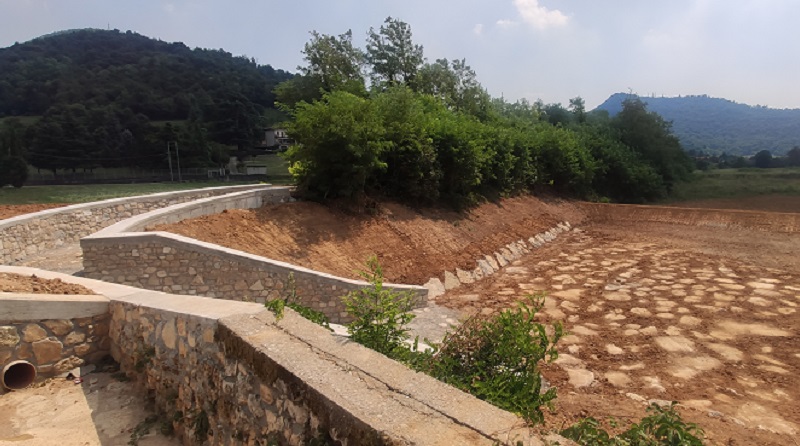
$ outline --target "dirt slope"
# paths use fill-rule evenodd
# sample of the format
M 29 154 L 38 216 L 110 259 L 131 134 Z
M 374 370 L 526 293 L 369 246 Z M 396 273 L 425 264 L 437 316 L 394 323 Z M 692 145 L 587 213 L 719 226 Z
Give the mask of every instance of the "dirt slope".
M 223 213 L 150 228 L 150 230 L 167 231 L 345 277 L 358 278 L 358 271 L 363 270 L 366 259 L 373 254 L 378 256 L 388 281 L 397 283 L 422 284 L 431 278 L 458 267 L 474 269 L 476 259 L 510 242 L 529 237 L 565 219 L 576 222 L 583 217 L 574 205 L 562 202 L 547 202 L 534 197 L 519 197 L 505 200 L 500 204 L 486 203 L 465 214 L 439 210 L 415 211 L 397 204 L 383 204 L 378 216 L 355 215 L 308 202 L 268 206 L 257 210 L 234 210 Z

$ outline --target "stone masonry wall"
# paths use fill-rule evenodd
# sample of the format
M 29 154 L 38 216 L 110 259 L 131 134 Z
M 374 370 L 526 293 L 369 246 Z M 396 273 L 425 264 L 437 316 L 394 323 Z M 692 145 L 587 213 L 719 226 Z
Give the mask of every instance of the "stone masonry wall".
M 95 362 L 109 354 L 110 346 L 108 334 L 110 318 L 110 314 L 102 314 L 91 317 L 64 319 L 25 321 L 0 321 L 0 364 L 4 365 L 17 360 L 24 360 L 33 364 L 37 370 L 37 381 L 52 377 L 86 364 Z
M 255 208 L 268 203 L 291 201 L 288 188 L 266 188 L 261 190 L 241 192 L 172 206 L 119 222 L 81 240 L 85 276 L 105 281 L 176 294 L 198 295 L 229 300 L 261 302 L 286 296 L 290 274 L 294 279 L 299 303 L 324 313 L 335 323 L 345 323 L 350 321 L 341 297 L 349 292 L 369 286 L 366 282 L 343 278 L 228 248 L 165 232 L 141 232 L 150 226 L 221 212 L 226 209 Z M 421 286 L 384 284 L 388 288 L 415 294 L 417 306 L 426 306 L 428 290 Z
M 525 428 L 517 417 L 397 363 L 355 344 L 345 343 L 288 309 L 279 325 L 268 311 L 227 317 L 220 319 L 164 310 L 145 305 L 111 301 L 111 332 L 113 355 L 120 363 L 121 369 L 153 395 L 163 423 L 170 425 L 186 445 L 299 445 L 316 444 L 369 445 L 452 444 L 488 445 L 517 444 L 540 446 L 544 444 L 535 433 Z M 573 444 L 558 438 L 563 445 Z
M 53 209 L 11 218 L 0 221 L 0 263 L 9 264 L 46 250 L 77 241 L 82 237 L 86 236 L 114 223 L 151 210 L 165 207 L 170 205 L 233 192 L 265 187 L 263 185 L 218 187 L 155 194 L 144 196 L 120 198 Z
M 222 299 L 263 303 L 268 300 L 282 297 L 286 291 L 290 272 L 294 277 L 299 303 L 324 313 L 335 323 L 347 323 L 350 319 L 340 298 L 349 292 L 367 286 L 365 282 L 341 278 L 183 237 L 164 233 L 144 233 L 110 239 L 84 241 L 84 276 L 105 281 L 176 294 L 198 295 Z M 425 306 L 428 290 L 419 286 L 386 285 L 400 291 L 410 291 L 416 294 L 418 305 Z

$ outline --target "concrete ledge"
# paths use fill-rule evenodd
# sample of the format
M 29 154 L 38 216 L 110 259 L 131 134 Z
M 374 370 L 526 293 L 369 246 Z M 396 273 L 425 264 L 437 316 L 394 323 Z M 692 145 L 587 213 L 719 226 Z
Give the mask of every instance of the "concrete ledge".
M 201 295 L 220 299 L 263 302 L 281 297 L 289 285 L 290 275 L 294 278 L 297 293 L 301 303 L 325 314 L 335 323 L 350 321 L 340 297 L 351 291 L 370 286 L 367 282 L 344 278 L 275 260 L 165 232 L 140 232 L 152 225 L 175 222 L 188 218 L 217 213 L 227 209 L 256 208 L 264 204 L 291 201 L 288 187 L 268 187 L 183 203 L 153 211 L 121 221 L 82 239 L 84 273 L 87 277 L 149 289 L 178 294 Z M 423 286 L 392 284 L 383 285 L 399 292 L 409 292 L 415 295 L 419 307 L 427 305 L 428 290 Z
M 0 292 L 0 322 L 7 322 L 55 319 L 70 319 L 90 317 L 108 313 L 109 305 L 109 299 L 103 296 L 95 295 L 56 295 L 34 294 L 8 293 Z
M 108 334 L 112 354 L 121 364 L 122 370 L 155 395 L 156 405 L 187 444 L 196 444 L 193 439 L 207 434 L 207 444 L 229 444 L 233 437 L 242 445 L 269 438 L 280 444 L 305 444 L 321 435 L 341 444 L 434 445 L 471 444 L 479 445 L 516 444 L 539 446 L 546 444 L 535 430 L 526 428 L 521 419 L 436 380 L 410 370 L 380 354 L 338 337 L 287 309 L 280 322 L 260 304 L 228 301 L 142 290 L 33 269 L 2 266 L 0 271 L 59 279 L 117 295 L 106 300 L 112 314 Z M 202 414 L 213 429 L 213 435 L 197 431 L 198 424 L 192 421 Z M 77 364 L 70 357 L 50 367 L 54 371 Z M 546 439 L 566 446 L 574 444 L 555 435 Z M 20 334 L 29 328 L 25 324 L 17 329 Z
M 256 189 L 263 189 L 265 185 L 242 185 L 240 186 L 227 186 L 168 192 L 139 196 L 118 198 L 66 206 L 0 220 L 0 261 L 7 264 L 25 259 L 40 252 L 74 242 L 83 237 L 121 220 L 150 210 L 205 197 L 222 195 L 228 193 Z

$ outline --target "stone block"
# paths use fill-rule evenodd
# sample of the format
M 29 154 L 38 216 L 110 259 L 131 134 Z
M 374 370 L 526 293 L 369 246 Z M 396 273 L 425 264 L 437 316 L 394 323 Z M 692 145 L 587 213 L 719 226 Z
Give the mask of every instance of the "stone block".
M 456 288 L 460 286 L 461 284 L 457 276 L 450 271 L 446 271 L 444 274 L 445 279 L 444 284 L 445 289 L 448 290 Z
M 20 341 L 20 337 L 15 326 L 0 326 L 0 347 L 13 347 L 17 345 Z
M 63 348 L 63 344 L 54 338 L 48 338 L 32 343 L 34 356 L 38 364 L 46 364 L 53 363 L 61 359 Z
M 84 342 L 87 336 L 83 333 L 74 331 L 68 334 L 63 342 L 67 345 L 72 345 Z
M 475 282 L 475 278 L 473 276 L 471 272 L 462 270 L 462 269 L 457 268 L 456 271 L 456 277 L 457 275 L 459 281 L 463 284 L 470 284 Z
M 71 356 L 58 361 L 54 366 L 54 373 L 62 373 L 67 372 L 78 367 L 82 366 L 85 362 L 84 360 L 75 356 Z
M 428 289 L 428 298 L 434 298 L 442 295 L 446 292 L 445 286 L 440 279 L 436 278 L 432 278 L 427 282 L 423 286 Z
M 23 329 L 23 340 L 26 342 L 33 342 L 38 341 L 48 336 L 46 330 L 37 324 L 27 324 Z
M 481 270 L 482 271 L 484 276 L 488 276 L 494 274 L 495 270 L 488 261 L 481 259 L 477 261 L 478 266 Z

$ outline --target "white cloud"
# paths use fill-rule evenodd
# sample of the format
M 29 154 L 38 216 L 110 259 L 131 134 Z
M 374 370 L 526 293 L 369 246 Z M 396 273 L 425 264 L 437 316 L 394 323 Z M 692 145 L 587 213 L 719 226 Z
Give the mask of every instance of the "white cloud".
M 473 28 L 473 33 L 476 35 L 481 35 L 483 32 L 484 25 L 479 23 L 480 24 L 476 24 Z
M 172 3 L 166 3 L 163 5 L 163 9 L 168 13 L 170 13 L 170 14 L 174 12 L 176 8 L 174 4 Z
M 556 27 L 565 26 L 570 18 L 559 10 L 555 9 L 551 10 L 546 7 L 539 4 L 539 0 L 513 0 L 516 7 L 524 22 L 538 29 L 545 29 L 551 27 Z
M 505 19 L 499 19 L 501 20 L 497 20 L 496 24 L 502 28 L 508 28 L 517 25 L 517 22 L 511 20 Z

